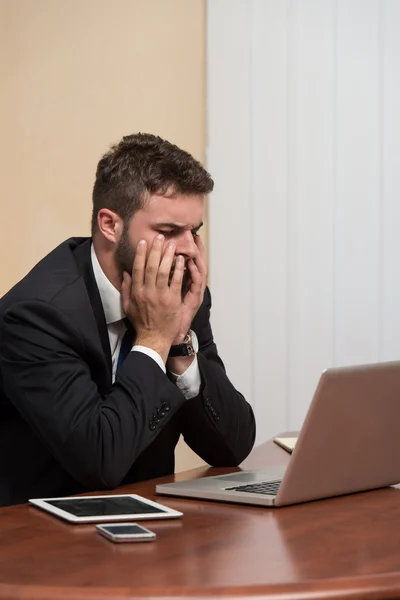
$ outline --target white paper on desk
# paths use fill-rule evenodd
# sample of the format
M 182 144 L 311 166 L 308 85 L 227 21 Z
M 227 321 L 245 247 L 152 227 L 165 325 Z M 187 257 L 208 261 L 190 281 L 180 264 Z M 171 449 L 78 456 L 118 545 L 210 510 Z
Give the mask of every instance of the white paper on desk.
M 284 449 L 290 453 L 294 450 L 298 437 L 277 437 L 272 439 L 274 440 L 273 441 Z

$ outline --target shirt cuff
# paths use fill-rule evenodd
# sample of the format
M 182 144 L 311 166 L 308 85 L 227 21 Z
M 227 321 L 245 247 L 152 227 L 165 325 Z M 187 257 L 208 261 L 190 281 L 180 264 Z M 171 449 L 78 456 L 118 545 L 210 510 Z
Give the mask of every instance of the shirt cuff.
M 199 394 L 201 383 L 201 377 L 198 362 L 197 355 L 192 363 L 184 373 L 180 375 L 170 372 L 175 381 L 175 383 L 182 393 L 187 400 L 195 397 Z
M 164 363 L 160 355 L 154 350 L 150 348 L 144 346 L 138 345 L 136 345 L 132 347 L 131 351 L 136 351 L 145 354 L 154 360 L 159 366 L 163 371 L 165 374 L 166 372 L 166 368 Z

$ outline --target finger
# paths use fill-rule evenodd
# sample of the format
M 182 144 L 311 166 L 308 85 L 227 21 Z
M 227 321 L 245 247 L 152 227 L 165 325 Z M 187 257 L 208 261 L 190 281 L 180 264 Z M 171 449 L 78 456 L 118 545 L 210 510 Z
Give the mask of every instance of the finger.
M 147 260 L 144 279 L 145 285 L 155 285 L 156 280 L 161 260 L 164 240 L 164 237 L 161 233 L 154 238 L 152 246 L 149 254 Z
M 161 260 L 157 275 L 156 284 L 157 288 L 167 287 L 169 283 L 172 265 L 174 260 L 175 254 L 176 245 L 172 242 L 170 242 L 167 247 Z
M 203 258 L 204 262 L 206 258 L 206 251 L 203 243 L 201 238 L 199 234 L 197 234 L 194 236 L 194 240 L 196 245 L 199 250 L 200 253 Z
M 205 248 L 199 235 L 196 235 L 194 239 L 196 245 L 199 251 L 199 252 L 198 256 L 194 259 L 200 271 L 204 277 L 207 277 L 207 266 L 206 253 Z
M 202 287 L 204 292 L 207 282 L 207 277 L 208 275 L 207 270 L 207 266 L 201 255 L 199 255 L 194 259 L 193 259 L 196 266 L 200 274 L 202 282 Z
M 132 279 L 134 286 L 138 288 L 143 286 L 144 282 L 144 276 L 146 260 L 146 254 L 147 244 L 145 240 L 140 240 L 136 249 L 133 266 L 132 273 Z
M 123 278 L 121 286 L 121 302 L 122 308 L 125 314 L 127 314 L 129 306 L 131 294 L 132 284 L 132 279 L 130 275 L 126 272 L 123 273 Z
M 185 261 L 183 256 L 179 255 L 176 259 L 174 271 L 171 280 L 170 284 L 170 288 L 172 291 L 181 293 L 183 279 L 184 273 Z
M 194 262 L 202 276 L 204 280 L 205 279 L 207 278 L 207 265 L 204 259 L 201 255 L 199 255 L 193 259 Z
M 190 273 L 191 279 L 191 283 L 190 292 L 196 294 L 200 294 L 202 287 L 203 283 L 203 279 L 202 275 L 193 259 L 188 260 L 188 266 Z

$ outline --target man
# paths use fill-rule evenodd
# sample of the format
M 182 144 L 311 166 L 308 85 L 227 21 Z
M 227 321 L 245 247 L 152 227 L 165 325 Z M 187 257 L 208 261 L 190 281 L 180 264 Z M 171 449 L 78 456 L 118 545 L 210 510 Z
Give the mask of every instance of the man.
M 99 161 L 93 192 L 92 238 L 71 238 L 52 251 L 0 300 L 0 505 L 20 503 L 32 497 L 58 496 L 103 489 L 174 473 L 174 450 L 181 432 L 189 446 L 209 464 L 217 466 L 237 465 L 246 457 L 254 444 L 255 426 L 252 409 L 230 383 L 214 342 L 209 320 L 211 300 L 206 283 L 207 275 L 205 253 L 198 232 L 202 224 L 204 196 L 214 188 L 209 174 L 188 153 L 156 136 L 138 133 L 124 138 Z

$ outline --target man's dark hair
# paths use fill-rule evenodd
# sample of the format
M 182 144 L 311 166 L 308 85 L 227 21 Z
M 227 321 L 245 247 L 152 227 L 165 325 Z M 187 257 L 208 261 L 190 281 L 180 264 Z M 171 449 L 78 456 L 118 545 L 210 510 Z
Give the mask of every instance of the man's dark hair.
M 173 144 L 155 135 L 143 133 L 139 133 L 123 137 L 119 143 L 111 147 L 98 163 L 93 191 L 92 236 L 97 231 L 97 216 L 100 209 L 106 208 L 115 212 L 127 223 L 134 213 L 143 207 L 149 194 L 172 195 L 177 193 L 190 194 L 206 194 L 212 191 L 214 184 L 209 173 L 204 169 L 202 165 L 187 152 Z

